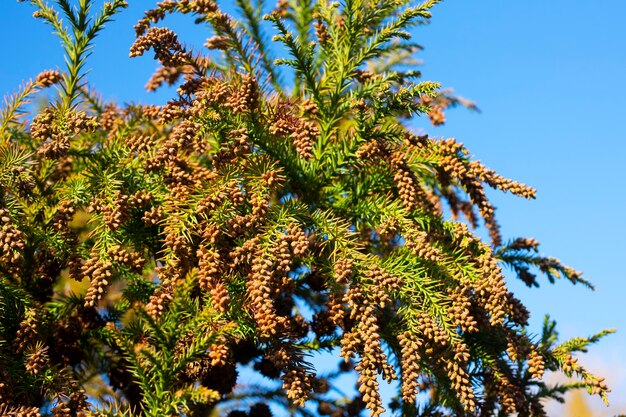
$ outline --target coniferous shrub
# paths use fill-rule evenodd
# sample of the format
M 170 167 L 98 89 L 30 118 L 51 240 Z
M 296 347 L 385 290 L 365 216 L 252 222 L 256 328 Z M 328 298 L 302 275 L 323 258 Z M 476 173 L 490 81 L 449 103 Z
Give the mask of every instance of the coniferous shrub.
M 434 125 L 443 124 L 447 107 L 473 105 L 421 77 L 412 58 L 420 46 L 410 41 L 409 28 L 428 22 L 435 0 L 416 5 L 407 0 L 281 1 L 267 16 L 262 1 L 236 0 L 240 21 L 224 13 L 213 0 L 170 0 L 159 3 L 135 26 L 137 39 L 129 51 L 132 57 L 151 53 L 160 65 L 146 88 L 177 84 L 177 95 L 164 106 L 106 103 L 87 86 L 84 64 L 99 31 L 127 3 L 115 0 L 92 12 L 92 0 L 29 1 L 37 8 L 34 16 L 51 25 L 65 48 L 67 69 L 43 72 L 6 99 L 0 117 L 0 412 L 8 416 L 170 415 L 211 416 L 331 415 L 336 416 L 379 415 L 386 409 L 405 416 L 543 416 L 542 399 L 560 399 L 566 390 L 583 387 L 606 400 L 607 385 L 580 365 L 574 355 L 610 331 L 558 344 L 554 323 L 546 318 L 542 336 L 527 333 L 529 311 L 507 288 L 502 269 L 508 266 L 527 286 L 539 286 L 538 274 L 591 286 L 578 272 L 539 254 L 537 241 L 523 237 L 504 243 L 485 191 L 488 187 L 529 199 L 536 195 L 532 187 L 504 178 L 472 158 L 461 142 L 415 134 L 406 124 L 414 116 L 427 116 Z M 189 48 L 161 23 L 169 13 L 189 14 L 212 32 L 202 51 Z M 551 387 L 541 380 L 546 370 L 577 376 L 580 381 Z M 383 379 L 398 389 L 388 405 L 380 398 Z M 315 364 L 333 354 L 333 372 L 316 374 Z M 28 100 L 47 89 L 45 106 L 33 110 Z M 472 231 L 483 223 L 491 239 L 485 242 Z M 354 375 L 355 391 L 345 388 L 346 375 Z

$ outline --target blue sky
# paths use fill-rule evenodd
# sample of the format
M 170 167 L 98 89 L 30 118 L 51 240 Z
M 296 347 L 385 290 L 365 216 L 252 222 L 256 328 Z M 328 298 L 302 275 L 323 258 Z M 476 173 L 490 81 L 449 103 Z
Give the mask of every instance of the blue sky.
M 501 174 L 535 186 L 538 190 L 537 201 L 526 201 L 497 193 L 492 194 L 504 236 L 532 236 L 542 242 L 541 250 L 583 271 L 598 289 L 594 292 L 565 283 L 529 290 L 519 285 L 511 285 L 530 309 L 533 323 L 538 323 L 547 312 L 558 321 L 563 338 L 590 334 L 602 328 L 615 327 L 618 331 L 593 348 L 582 360 L 592 369 L 606 374 L 613 387 L 610 409 L 602 408 L 598 399 L 589 402 L 598 417 L 625 413 L 626 381 L 626 309 L 622 300 L 626 275 L 619 262 L 626 252 L 626 221 L 622 212 L 626 197 L 620 190 L 626 171 L 624 134 L 619 122 L 625 109 L 622 100 L 626 93 L 626 48 L 626 28 L 622 21 L 626 8 L 625 1 L 512 1 L 490 0 L 477 2 L 445 1 L 435 10 L 432 24 L 416 35 L 426 48 L 423 54 L 425 76 L 453 87 L 460 94 L 476 101 L 483 113 L 478 115 L 461 111 L 450 113 L 447 126 L 430 132 L 460 139 L 476 157 Z M 556 408 L 551 415 L 562 414 Z
M 475 157 L 502 174 L 538 188 L 537 200 L 529 201 L 498 193 L 491 193 L 505 237 L 537 237 L 543 253 L 556 257 L 585 273 L 598 289 L 594 292 L 562 282 L 531 290 L 511 281 L 511 286 L 532 312 L 532 322 L 536 330 L 547 312 L 558 321 L 562 338 L 591 334 L 609 326 L 619 329 L 580 359 L 592 370 L 605 374 L 613 391 L 611 408 L 601 408 L 599 399 L 589 400 L 599 416 L 611 416 L 626 411 L 626 310 L 623 298 L 626 288 L 626 275 L 620 261 L 626 257 L 626 194 L 621 191 L 626 170 L 626 146 L 620 121 L 626 108 L 623 101 L 626 96 L 626 25 L 622 22 L 626 12 L 625 0 L 584 1 L 580 0 L 474 1 L 446 0 L 435 8 L 432 23 L 415 31 L 415 39 L 426 48 L 420 55 L 424 77 L 455 89 L 457 93 L 476 102 L 482 111 L 479 115 L 459 109 L 448 113 L 448 122 L 445 127 L 431 128 L 425 119 L 417 119 L 414 125 L 436 136 L 454 137 L 465 144 Z M 156 3 L 150 0 L 133 0 L 130 8 L 116 18 L 98 40 L 88 66 L 93 68 L 88 78 L 109 99 L 121 101 L 163 102 L 168 95 L 149 95 L 142 89 L 155 65 L 150 58 L 128 59 L 128 49 L 134 39 L 133 26 L 143 10 Z M 0 94 L 12 92 L 21 81 L 47 68 L 62 67 L 62 50 L 47 26 L 31 18 L 32 7 L 9 0 L 3 0 L 0 9 L 0 39 L 4 39 L 3 57 L 0 61 Z M 190 28 L 191 20 L 175 19 L 171 26 L 179 31 L 182 39 L 199 44 L 209 35 Z M 552 409 L 553 416 L 561 413 Z

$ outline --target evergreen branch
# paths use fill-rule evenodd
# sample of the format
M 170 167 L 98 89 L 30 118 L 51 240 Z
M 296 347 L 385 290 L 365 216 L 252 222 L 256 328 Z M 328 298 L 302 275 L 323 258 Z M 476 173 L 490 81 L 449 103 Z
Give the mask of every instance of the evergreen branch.
M 292 12 L 289 16 L 295 25 L 295 32 L 300 45 L 311 45 L 311 37 L 310 32 L 313 19 L 313 10 L 314 4 L 312 0 L 301 0 L 297 1 L 291 1 Z M 294 84 L 294 90 L 299 91 L 301 87 L 301 78 L 296 77 Z M 311 52 L 311 60 L 312 58 L 312 50 Z
M 15 123 L 16 119 L 23 114 L 22 107 L 29 103 L 29 98 L 39 91 L 39 85 L 32 81 L 28 81 L 16 92 L 12 95 L 5 97 L 1 112 L 0 113 L 0 141 L 6 143 L 9 139 L 7 131 L 11 123 Z
M 17 189 L 20 185 L 30 184 L 32 180 L 31 166 L 35 163 L 31 159 L 32 153 L 14 144 L 8 143 L 0 143 L 0 187 L 3 187 L 7 190 L 12 190 L 18 194 Z
M 615 333 L 616 329 L 608 329 L 597 333 L 589 337 L 577 337 L 570 339 L 567 341 L 554 348 L 553 351 L 564 352 L 570 353 L 579 351 L 580 352 L 587 352 L 587 347 L 591 344 L 595 344 L 601 339 L 610 334 Z
M 78 28 L 80 25 L 78 18 L 75 12 L 75 8 L 71 4 L 69 0 L 56 0 L 56 2 L 59 6 L 63 12 L 64 16 L 68 19 L 72 28 Z
M 557 259 L 550 257 L 546 257 L 538 254 L 538 243 L 532 239 L 516 239 L 500 249 L 496 252 L 496 256 L 506 265 L 512 268 L 517 274 L 518 278 L 524 282 L 530 287 L 539 285 L 534 274 L 529 271 L 529 267 L 536 267 L 540 272 L 545 274 L 551 284 L 555 283 L 557 278 L 565 278 L 573 284 L 580 284 L 594 291 L 594 287 L 590 282 L 583 278 L 582 273 L 564 265 Z M 529 247 L 527 242 L 531 243 Z
M 264 4 L 264 0 L 258 0 L 256 7 L 252 5 L 252 0 L 236 0 L 237 5 L 242 14 L 245 19 L 245 29 L 248 35 L 253 40 L 264 69 L 269 76 L 273 87 L 278 92 L 283 92 L 280 84 L 279 75 L 275 72 L 273 60 L 270 52 L 267 48 L 268 43 L 265 38 L 260 25 L 261 19 L 261 14 Z
M 83 97 L 87 104 L 93 112 L 97 115 L 101 115 L 104 110 L 106 104 L 103 98 L 98 92 L 91 88 L 87 84 L 81 85 L 80 91 Z
M 384 51 L 383 46 L 388 42 L 395 38 L 410 39 L 410 34 L 404 30 L 411 24 L 413 20 L 419 16 L 424 16 L 424 12 L 418 7 L 406 9 L 397 19 L 395 19 L 383 28 L 378 30 L 370 40 L 367 45 L 360 53 L 356 59 L 354 66 L 358 67 L 365 61 L 378 56 Z
M 393 381 L 400 372 L 396 409 L 408 415 L 533 414 L 540 398 L 561 399 L 566 390 L 583 387 L 607 400 L 605 382 L 579 365 L 571 352 L 585 351 L 612 330 L 558 344 L 555 323 L 546 318 L 540 341 L 531 341 L 527 331 L 528 311 L 507 287 L 500 265 L 508 265 L 529 285 L 537 284 L 530 268 L 536 268 L 553 281 L 560 277 L 589 286 L 580 274 L 554 259 L 540 256 L 535 240 L 519 239 L 494 249 L 455 217 L 461 213 L 474 225 L 477 208 L 495 235 L 497 225 L 484 186 L 532 199 L 535 190 L 502 177 L 471 158 L 468 150 L 453 140 L 437 140 L 410 132 L 403 118 L 426 111 L 434 124 L 442 123 L 442 109 L 458 105 L 472 106 L 406 66 L 419 47 L 409 41 L 409 27 L 428 21 L 434 0 L 412 8 L 410 0 L 281 1 L 269 17 L 288 56 L 276 61 L 295 69 L 295 90 L 286 98 L 278 84 L 261 27 L 262 0 L 236 0 L 243 22 L 232 20 L 211 1 L 162 1 L 137 24 L 133 54 L 161 50 L 173 60 L 156 74 L 168 82 L 185 73 L 177 98 L 163 106 L 107 105 L 84 84 L 86 61 L 98 32 L 126 2 L 118 0 L 93 13 L 93 0 L 54 0 L 59 12 L 38 0 L 30 0 L 62 39 L 68 67 L 59 100 L 34 117 L 30 129 L 11 128 L 37 84 L 48 85 L 58 74 L 46 73 L 18 93 L 2 114 L 3 141 L 0 145 L 0 299 L 0 378 L 14 388 L 10 397 L 21 413 L 90 413 L 158 416 L 219 414 L 268 415 L 267 402 L 293 415 L 312 416 L 315 405 L 325 415 L 358 414 L 365 408 L 375 417 L 384 412 L 377 375 Z M 199 15 L 196 23 L 209 22 L 217 35 L 206 47 L 225 51 L 219 67 L 181 46 L 172 30 L 149 27 L 174 12 Z M 356 360 L 317 377 L 306 358 L 322 351 L 333 355 L 340 346 L 342 357 Z M 552 387 L 539 380 L 545 369 L 578 376 L 583 381 Z M 357 372 L 359 393 L 353 398 L 337 388 L 343 372 Z M 251 388 L 237 384 L 237 370 L 253 373 Z M 263 376 L 282 382 L 258 388 L 254 383 Z M 273 78 L 259 91 L 257 79 L 265 73 Z M 97 405 L 89 405 L 82 390 L 88 388 Z M 443 211 L 447 202 L 455 219 L 450 221 Z M 5 388 L 0 383 L 0 397 L 7 398 Z
M 246 29 L 238 27 L 231 19 L 228 15 L 222 15 L 218 13 L 214 13 L 205 17 L 212 25 L 217 35 L 225 36 L 229 39 L 231 47 L 226 50 L 225 53 L 230 67 L 234 69 L 238 66 L 246 73 L 256 76 L 257 69 L 259 60 L 262 60 L 258 49 L 260 45 L 255 43 L 251 38 L 246 42 L 247 33 Z
M 275 65 L 288 65 L 295 69 L 297 75 L 302 76 L 305 82 L 306 91 L 310 92 L 319 106 L 321 100 L 317 85 L 316 77 L 312 67 L 313 61 L 313 50 L 308 46 L 304 46 L 301 38 L 294 38 L 293 34 L 288 29 L 278 15 L 274 14 L 264 16 L 264 18 L 272 22 L 279 33 L 272 40 L 282 42 L 287 48 L 294 60 L 280 59 L 275 60 Z
M 90 21 L 89 17 L 92 1 L 86 0 L 79 2 L 79 7 L 76 11 L 67 0 L 56 0 L 71 26 L 72 35 L 64 25 L 59 13 L 49 6 L 42 0 L 29 0 L 34 5 L 39 9 L 34 15 L 43 19 L 55 29 L 55 33 L 60 37 L 64 48 L 67 67 L 67 72 L 63 77 L 64 81 L 62 87 L 64 93 L 60 106 L 63 113 L 73 108 L 82 88 L 81 80 L 85 77 L 83 69 L 94 39 L 107 22 L 122 8 L 128 7 L 125 0 L 117 0 L 105 3 L 100 14 L 95 19 L 89 26 Z
M 39 9 L 34 13 L 34 17 L 40 18 L 53 27 L 55 33 L 60 39 L 65 50 L 67 50 L 72 47 L 73 43 L 72 39 L 68 30 L 64 25 L 59 13 L 45 3 L 44 0 L 29 0 L 32 5 L 36 6 Z M 71 20 L 74 20 L 74 16 L 71 10 L 69 10 L 69 14 Z

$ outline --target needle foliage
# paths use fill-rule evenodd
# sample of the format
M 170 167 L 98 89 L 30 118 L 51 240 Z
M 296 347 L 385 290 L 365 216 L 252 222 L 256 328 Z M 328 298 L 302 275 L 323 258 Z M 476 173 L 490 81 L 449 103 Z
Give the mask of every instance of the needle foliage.
M 459 105 L 475 109 L 474 105 L 422 77 L 413 55 L 421 48 L 410 39 L 413 29 L 430 21 L 434 0 L 418 4 L 408 0 L 281 0 L 273 9 L 260 0 L 236 0 L 237 18 L 225 14 L 213 0 L 169 0 L 158 3 L 138 23 L 130 57 L 153 54 L 159 66 L 146 88 L 177 85 L 177 94 L 165 105 L 120 105 L 102 100 L 88 85 L 85 68 L 97 34 L 127 3 L 120 0 L 105 3 L 97 10 L 92 0 L 29 0 L 37 17 L 52 27 L 66 54 L 65 71 L 45 71 L 4 100 L 0 119 L 0 414 L 11 416 L 215 416 L 328 415 L 342 417 L 388 413 L 406 416 L 544 416 L 543 400 L 561 398 L 568 389 L 581 388 L 606 400 L 607 385 L 579 364 L 575 355 L 611 331 L 558 343 L 555 324 L 547 318 L 541 335 L 528 334 L 528 309 L 507 289 L 503 267 L 530 286 L 538 286 L 542 276 L 590 286 L 580 273 L 538 252 L 538 242 L 527 237 L 503 241 L 486 188 L 534 199 L 534 189 L 505 178 L 472 158 L 461 142 L 416 133 L 407 126 L 414 117 L 423 117 L 438 125 L 445 122 L 445 109 Z M 203 48 L 192 50 L 163 24 L 169 14 L 190 14 L 208 39 Z M 545 371 L 561 372 L 577 381 L 555 387 L 542 381 Z M 27 104 L 46 90 L 41 108 Z M 484 226 L 491 238 L 484 240 L 473 229 Z

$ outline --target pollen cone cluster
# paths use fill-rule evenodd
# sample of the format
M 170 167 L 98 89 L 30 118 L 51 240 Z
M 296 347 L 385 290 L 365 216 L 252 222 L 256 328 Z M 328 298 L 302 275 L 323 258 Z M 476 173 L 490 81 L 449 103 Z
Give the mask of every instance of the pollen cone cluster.
M 577 271 L 541 254 L 536 240 L 522 237 L 505 243 L 488 188 L 530 199 L 536 196 L 532 187 L 503 177 L 473 158 L 461 142 L 412 133 L 405 118 L 416 114 L 428 117 L 435 126 L 446 122 L 444 111 L 456 105 L 473 106 L 432 82 L 422 81 L 411 57 L 418 47 L 407 41 L 409 25 L 426 22 L 435 0 L 412 6 L 407 1 L 279 1 L 264 21 L 257 1 L 236 1 L 243 20 L 236 21 L 210 0 L 162 0 L 138 22 L 130 57 L 153 54 L 158 66 L 145 88 L 150 91 L 171 85 L 172 98 L 160 104 L 112 103 L 103 99 L 88 85 L 84 64 L 97 33 L 127 2 L 120 0 L 105 1 L 98 15 L 90 12 L 93 0 L 33 2 L 38 17 L 53 25 L 67 52 L 67 71 L 44 71 L 7 100 L 0 118 L 0 416 L 56 416 L 116 415 L 269 417 L 288 413 L 306 416 L 313 410 L 335 417 L 379 416 L 386 412 L 411 416 L 544 416 L 543 397 L 562 393 L 542 379 L 549 370 L 577 377 L 590 393 L 605 398 L 609 390 L 603 379 L 587 371 L 571 353 L 583 350 L 610 331 L 558 345 L 553 324 L 547 320 L 542 339 L 527 330 L 530 313 L 507 285 L 505 266 L 529 286 L 538 286 L 541 274 L 591 286 Z M 192 47 L 164 24 L 176 12 L 211 28 L 209 38 L 201 48 Z M 52 94 L 39 106 L 25 106 L 40 91 Z M 265 24 L 272 25 L 278 47 L 267 45 Z M 387 404 L 384 383 L 397 387 L 397 395 Z M 473 229 L 485 226 L 489 242 Z M 324 358 L 324 371 L 316 369 L 317 358 Z M 284 58 L 270 58 L 284 48 Z

